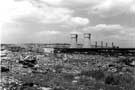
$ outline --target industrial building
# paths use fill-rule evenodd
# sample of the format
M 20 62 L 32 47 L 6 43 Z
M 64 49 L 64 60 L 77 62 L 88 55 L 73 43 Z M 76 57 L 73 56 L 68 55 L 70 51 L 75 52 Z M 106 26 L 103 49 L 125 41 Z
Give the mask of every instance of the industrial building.
M 117 46 L 114 46 L 114 45 L 113 41 L 111 46 L 110 44 L 110 47 L 106 41 L 105 45 L 103 41 L 99 42 L 95 41 L 95 43 L 92 43 L 92 34 L 90 33 L 84 33 L 83 36 L 82 42 L 83 41 L 82 43 L 78 42 L 79 40 L 78 41 L 79 35 L 77 34 L 71 34 L 70 37 L 70 43 L 53 43 L 45 44 L 43 43 L 39 44 L 41 43 L 34 44 L 36 43 L 25 44 L 30 47 L 34 47 L 37 46 L 35 47 L 48 48 L 110 48 L 114 47 L 113 48 Z
M 71 41 L 70 48 L 115 48 L 116 46 L 115 47 L 113 41 L 111 47 L 110 45 L 109 47 L 107 41 L 104 46 L 104 42 L 102 40 L 100 45 L 99 43 L 99 46 L 97 41 L 95 41 L 95 44 L 92 44 L 91 33 L 84 33 L 83 36 L 83 44 L 82 44 L 78 42 L 79 40 L 78 39 L 79 35 L 77 34 L 71 34 Z

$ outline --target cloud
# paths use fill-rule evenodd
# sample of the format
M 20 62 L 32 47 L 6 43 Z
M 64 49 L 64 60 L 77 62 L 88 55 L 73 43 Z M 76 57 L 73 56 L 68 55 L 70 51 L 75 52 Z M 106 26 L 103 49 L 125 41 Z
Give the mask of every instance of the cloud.
M 71 31 L 70 34 L 82 34 L 82 32 L 74 30 L 75 31 Z
M 89 19 L 81 17 L 76 17 L 72 16 L 73 12 L 73 11 L 66 8 L 58 8 L 48 7 L 48 10 L 44 11 L 44 10 L 40 12 L 41 18 L 39 19 L 41 19 L 43 23 L 50 24 L 48 23 L 53 24 L 61 24 L 62 25 L 63 24 L 69 26 L 84 26 L 88 24 L 89 23 Z
M 124 37 L 121 38 L 120 36 L 119 38 L 123 39 L 127 38 L 126 36 L 129 36 L 128 38 L 129 38 L 131 33 L 131 36 L 133 36 L 132 33 L 135 33 L 134 28 L 126 27 L 122 26 L 118 24 L 111 24 L 113 25 L 109 24 L 111 25 L 103 24 L 99 24 L 94 26 L 90 26 L 88 27 L 83 29 L 84 31 L 98 33 L 101 35 L 106 36 L 108 37 L 106 38 L 110 37 L 118 35 L 118 36 L 125 35 L 127 35 Z
M 38 35 L 54 35 L 62 33 L 59 31 L 51 30 L 48 30 L 44 31 L 38 32 Z
M 91 14 L 95 14 L 99 15 L 103 17 L 109 16 L 113 16 L 123 13 L 134 13 L 135 1 L 133 0 L 55 0 L 57 1 L 53 0 L 39 0 L 47 4 L 48 5 L 56 7 L 61 7 L 70 8 L 76 10 L 85 11 L 90 13 Z
M 44 23 L 52 23 L 50 24 L 55 23 L 57 23 L 70 25 L 75 26 L 73 25 L 77 26 L 81 26 L 86 25 L 89 23 L 89 19 L 81 17 L 75 17 L 73 16 L 74 10 L 72 10 L 68 8 L 64 7 L 59 7 L 49 6 L 48 4 L 54 5 L 54 2 L 58 3 L 57 4 L 61 2 L 63 0 L 55 0 L 57 1 L 51 0 L 52 1 L 44 0 L 29 0 L 29 2 L 34 6 L 32 7 L 37 7 L 38 11 L 37 16 L 40 17 L 42 18 L 40 19 L 42 19 Z M 23 0 L 25 1 L 27 0 Z
M 135 1 L 133 0 L 62 0 L 64 1 L 64 5 L 67 7 L 75 9 L 82 11 L 83 11 L 89 12 L 90 16 L 92 14 L 94 14 L 98 15 L 102 17 L 106 17 L 115 16 L 123 13 L 127 14 L 131 14 L 134 13 Z
M 104 17 L 107 16 L 113 16 L 123 13 L 131 13 L 135 12 L 131 9 L 135 6 L 135 2 L 132 0 L 107 0 L 103 2 L 94 6 L 93 6 L 91 11 L 93 11 L 90 13 L 101 14 L 99 15 Z
M 90 26 L 86 28 L 84 28 L 84 31 L 89 32 L 91 32 L 100 36 L 99 38 L 104 37 L 105 38 L 106 36 L 106 38 L 118 35 L 127 33 L 124 31 L 123 32 L 123 27 L 122 26 L 117 24 L 113 25 L 99 24 L 98 25 L 92 26 Z
M 34 41 L 45 40 L 42 38 L 50 35 L 57 35 L 61 33 L 62 32 L 67 32 L 72 30 L 74 26 L 75 28 L 87 25 L 89 23 L 89 19 L 83 17 L 73 16 L 74 10 L 69 9 L 64 7 L 58 7 L 48 6 L 45 2 L 46 0 L 45 1 L 39 0 L 27 0 L 29 1 L 23 0 L 9 0 L 11 1 L 5 0 L 6 1 L 1 1 L 2 3 L 0 6 L 1 8 L 2 6 L 2 14 L 0 14 L 0 23 L 1 27 L 0 29 L 2 32 L 2 41 L 7 42 L 29 42 Z M 49 3 L 53 3 L 53 0 L 49 2 Z M 49 37 L 53 38 L 51 36 Z M 18 1 L 20 2 L 17 2 Z M 15 37 L 12 37 L 13 36 Z
M 87 25 L 89 22 L 90 21 L 86 18 L 76 17 L 72 18 L 71 17 L 71 22 L 81 25 Z
M 135 8 L 135 4 L 134 0 L 1 0 L 0 3 L 0 26 L 2 26 L 1 31 L 2 29 L 2 38 L 7 42 L 33 42 L 40 41 L 44 42 L 49 40 L 60 41 L 67 41 L 70 39 L 67 39 L 69 34 L 72 33 L 76 33 L 81 34 L 85 32 L 89 32 L 92 33 L 94 39 L 101 40 L 110 40 L 114 41 L 118 40 L 121 41 L 117 43 L 121 43 L 128 40 L 128 44 L 129 43 L 135 38 L 134 32 L 135 34 L 134 22 Z M 56 38 L 59 40 L 55 40 Z
M 135 12 L 135 8 L 134 10 L 135 5 L 135 1 L 133 0 L 28 0 L 30 2 L 35 6 L 39 7 L 40 8 L 45 8 L 45 6 L 55 7 L 55 8 L 59 7 L 60 8 L 64 8 L 73 9 L 75 11 L 84 11 L 90 14 L 94 14 L 98 15 L 102 17 L 106 17 L 115 16 L 123 13 L 128 14 L 134 14 Z M 19 1 L 21 0 L 17 0 L 15 1 Z M 25 1 L 27 0 L 25 0 L 23 0 Z
M 45 2 L 52 5 L 58 5 L 63 1 L 61 0 L 42 0 Z
M 94 28 L 101 30 L 103 29 L 106 30 L 117 30 L 115 29 L 119 30 L 117 29 L 122 29 L 122 26 L 118 24 L 112 25 L 100 24 L 96 25 Z
M 0 15 L 0 24 L 7 22 L 9 22 L 13 21 L 14 18 L 16 18 L 20 17 L 24 15 L 28 15 L 32 13 L 35 9 L 34 7 L 33 9 L 33 7 L 30 3 L 26 2 L 22 2 L 17 4 L 12 0 L 4 0 L 0 1 L 0 12 L 1 10 Z
M 10 22 L 3 25 L 2 30 L 2 42 L 9 43 L 18 43 L 16 42 L 20 43 L 33 42 L 43 42 L 47 43 L 51 41 L 54 43 L 55 42 L 63 42 L 61 41 L 65 42 L 69 40 L 71 38 L 68 38 L 68 37 L 73 30 L 73 28 L 71 27 L 64 27 L 60 24 L 53 23 L 49 24 L 51 23 L 46 23 L 42 22 L 42 20 L 37 17 L 31 16 L 32 15 L 28 16 L 27 16 L 15 19 L 14 22 Z
M 133 13 L 135 13 L 135 2 L 130 8 L 130 12 Z
M 52 29 L 51 26 L 46 27 L 44 23 L 40 23 L 42 22 L 35 20 L 37 19 L 30 17 L 32 18 L 25 18 L 27 17 L 23 18 L 24 19 L 14 21 L 14 23 L 12 22 L 4 24 L 2 28 L 2 42 L 7 43 L 23 43 L 36 42 L 34 43 L 38 42 L 43 41 L 41 42 L 46 42 L 46 43 L 50 41 L 48 40 L 52 40 L 50 39 L 54 40 L 54 36 L 56 39 L 55 35 L 56 36 L 58 35 L 59 37 L 61 33 L 62 32 L 58 30 L 60 29 L 53 27 Z

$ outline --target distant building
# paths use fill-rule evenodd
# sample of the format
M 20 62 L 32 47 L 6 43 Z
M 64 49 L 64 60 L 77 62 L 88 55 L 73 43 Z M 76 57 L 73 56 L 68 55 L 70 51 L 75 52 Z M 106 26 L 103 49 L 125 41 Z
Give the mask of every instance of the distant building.
M 47 53 L 53 53 L 54 52 L 54 48 L 43 48 L 44 52 Z

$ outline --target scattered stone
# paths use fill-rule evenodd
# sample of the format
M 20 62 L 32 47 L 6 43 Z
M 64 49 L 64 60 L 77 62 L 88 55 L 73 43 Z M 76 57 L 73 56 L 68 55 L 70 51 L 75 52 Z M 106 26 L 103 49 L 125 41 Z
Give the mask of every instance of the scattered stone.
M 9 72 L 9 69 L 7 67 L 3 67 L 2 65 L 1 70 L 1 72 Z

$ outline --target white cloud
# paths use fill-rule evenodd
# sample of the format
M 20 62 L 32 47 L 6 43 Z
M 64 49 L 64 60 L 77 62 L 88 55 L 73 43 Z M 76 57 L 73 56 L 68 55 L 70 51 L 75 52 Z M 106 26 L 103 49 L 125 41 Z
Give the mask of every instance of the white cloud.
M 131 39 L 135 38 L 135 35 L 132 33 L 135 33 L 134 28 L 127 27 L 119 25 L 119 21 L 115 24 L 116 21 L 102 21 L 106 18 L 97 17 L 99 16 L 113 18 L 112 16 L 118 15 L 124 13 L 124 15 L 128 13 L 128 14 L 132 14 L 132 17 L 135 13 L 135 1 L 133 0 L 13 0 L 1 0 L 0 3 L 0 12 L 1 10 L 0 17 L 0 26 L 2 26 L 5 28 L 1 28 L 4 39 L 8 39 L 8 41 L 13 41 L 20 40 L 25 41 L 38 40 L 44 38 L 44 36 L 55 35 L 53 36 L 58 35 L 63 33 L 64 32 L 69 34 L 70 32 L 73 33 L 83 33 L 86 31 L 94 33 L 99 39 L 103 39 L 107 38 L 111 40 L 112 40 L 113 37 L 114 39 L 123 37 L 122 39 L 128 40 Z M 95 15 L 96 19 L 103 19 L 98 22 L 97 21 L 99 20 L 92 21 L 88 19 Z M 91 21 L 94 26 L 88 26 Z M 81 31 L 82 27 L 83 28 L 87 29 L 85 31 Z M 99 23 L 108 23 L 109 22 L 110 24 L 96 24 Z M 111 24 L 112 22 L 113 24 L 112 26 Z M 40 36 L 41 34 L 42 38 Z M 15 1 L 20 1 L 18 2 Z
M 103 29 L 107 30 L 111 30 L 114 29 L 112 30 L 118 29 L 116 30 L 124 28 L 122 26 L 118 24 L 112 25 L 100 24 L 96 25 L 94 28 L 101 30 Z
M 123 13 L 128 13 L 132 12 L 130 13 L 134 12 L 130 9 L 133 7 L 134 7 L 135 3 L 134 5 L 135 2 L 132 0 L 104 0 L 106 1 L 102 2 L 101 3 L 96 5 L 92 7 L 92 13 L 99 14 L 100 14 L 100 15 L 105 17 L 106 16 L 112 16 L 117 15 Z
M 74 25 L 79 25 L 83 24 L 82 25 L 86 24 L 87 21 L 88 23 L 88 18 L 86 21 L 86 18 L 78 17 L 74 17 L 71 15 L 75 12 L 72 10 L 67 8 L 59 7 L 48 6 L 43 2 L 53 3 L 54 0 L 48 0 L 50 1 L 46 0 L 41 1 L 43 0 L 36 1 L 38 0 L 28 0 L 31 2 L 29 3 L 28 1 L 24 0 L 15 0 L 15 1 L 11 0 L 2 0 L 4 1 L 0 1 L 0 7 L 1 11 L 0 18 L 1 23 L 0 24 L 1 25 L 6 22 L 13 21 L 14 21 L 15 18 L 18 18 L 29 15 L 30 14 L 36 17 L 37 17 L 42 20 L 43 23 L 49 23 L 47 24 L 51 23 L 50 24 L 54 23 L 58 24 L 58 23 L 71 25 L 68 23 L 76 24 Z M 56 0 L 56 2 L 60 2 L 62 0 Z M 85 23 L 81 23 L 79 22 L 80 20 L 84 22 Z M 21 1 L 22 2 L 14 2 L 16 1 Z
M 51 6 L 47 7 L 44 8 L 43 6 L 41 12 L 42 14 L 40 15 L 42 15 L 44 19 L 43 22 L 48 23 L 56 23 L 65 24 L 73 26 L 80 26 L 87 25 L 89 22 L 90 21 L 86 18 L 80 17 L 76 17 L 72 16 L 74 12 L 73 10 L 67 8 L 59 7 L 49 7 Z M 47 8 L 48 9 L 44 9 L 46 8 Z
M 71 17 L 72 11 L 68 10 L 70 9 L 62 8 L 58 8 L 48 7 L 48 9 L 46 10 L 40 10 L 38 14 L 40 16 L 38 17 L 42 17 L 41 18 L 44 23 L 61 23 L 62 21 L 62 23 L 66 21 L 67 19 Z
M 88 27 L 83 29 L 83 32 L 88 32 L 92 34 L 92 37 L 93 41 L 102 41 L 100 40 L 108 42 L 113 42 L 120 46 L 121 47 L 135 47 L 135 41 L 134 43 L 135 39 L 135 29 L 134 27 L 130 28 L 132 27 L 128 27 L 122 26 L 118 24 L 111 25 L 110 23 L 110 25 L 104 24 L 99 24 L 94 26 L 90 26 Z
M 82 32 L 74 30 L 75 31 L 71 31 L 70 34 L 82 34 Z
M 70 9 L 62 7 L 55 7 L 46 5 L 44 2 L 48 0 L 46 0 L 41 2 L 36 0 L 29 0 L 29 2 L 25 0 L 3 0 L 1 1 L 0 2 L 0 30 L 2 34 L 2 38 L 4 38 L 4 40 L 9 39 L 12 41 L 16 39 L 15 38 L 11 40 L 10 37 L 13 37 L 11 36 L 15 35 L 19 38 L 23 38 L 23 35 L 29 35 L 31 31 L 33 36 L 35 33 L 39 32 L 38 30 L 42 31 L 44 31 L 44 33 L 48 33 L 48 35 L 56 34 L 61 33 L 57 31 L 56 33 L 55 28 L 57 28 L 63 25 L 64 26 L 69 27 L 73 27 L 82 26 L 88 23 L 88 19 L 86 18 L 78 17 L 74 17 L 73 15 L 74 11 Z M 49 25 L 53 25 L 54 27 L 53 26 L 54 31 L 46 31 L 42 30 L 43 27 L 41 28 L 34 24 L 35 25 L 33 26 L 32 23 L 34 22 L 35 23 L 36 20 L 38 20 L 36 24 L 40 24 L 43 23 L 46 27 Z M 29 16 L 30 16 L 37 19 L 33 21 L 33 19 L 28 19 L 30 18 Z M 24 23 L 16 21 L 16 19 L 21 19 L 20 21 L 24 21 L 22 22 Z M 54 0 L 50 1 L 47 3 L 53 3 Z M 60 2 L 60 0 L 56 0 L 59 2 Z M 16 2 L 16 1 L 20 1 L 21 2 Z M 27 17 L 25 18 L 27 19 L 23 19 L 23 18 Z M 20 26 L 20 24 L 21 24 L 23 25 Z M 17 28 L 18 26 L 19 25 L 19 28 Z M 46 29 L 45 26 L 44 28 Z M 35 30 L 36 29 L 37 29 L 37 31 Z M 34 27 L 36 28 L 32 28 Z M 26 38 L 28 38 L 27 36 Z M 32 31 L 33 30 L 35 31 Z
M 133 13 L 135 13 L 135 2 L 130 8 L 130 12 Z
M 92 14 L 96 14 L 102 16 L 112 16 L 117 15 L 123 13 L 134 13 L 135 1 L 133 0 L 55 0 L 57 1 L 53 0 L 40 0 L 48 4 L 53 6 L 62 7 L 71 8 L 77 10 L 75 9 L 82 10 L 86 10 L 90 13 Z M 54 4 L 55 3 L 57 4 Z
M 16 3 L 12 0 L 1 0 L 0 3 L 0 24 L 7 22 L 9 22 L 13 20 L 15 18 L 20 17 L 24 15 L 27 15 L 31 13 L 36 9 L 32 7 L 32 5 L 27 2 L 22 2 Z
M 110 25 L 103 24 L 99 24 L 95 26 L 90 26 L 86 28 L 83 29 L 85 33 L 86 32 L 90 32 L 95 34 L 96 35 L 98 36 L 96 37 L 102 38 L 106 38 L 106 40 L 109 36 L 110 37 L 109 39 L 111 40 L 110 38 L 118 38 L 116 39 L 126 40 L 130 40 L 134 38 L 135 38 L 134 34 L 135 32 L 134 30 L 135 28 L 125 27 L 118 24 Z
M 45 2 L 52 5 L 59 5 L 60 4 L 62 0 L 42 0 Z
M 73 25 L 77 26 L 81 25 L 79 26 L 83 25 L 81 26 L 88 24 L 89 22 L 89 20 L 87 18 L 77 17 L 72 16 L 72 15 L 74 12 L 73 10 L 66 8 L 62 7 L 58 7 L 48 6 L 48 4 L 54 5 L 56 1 L 57 4 L 61 2 L 63 0 L 55 0 L 57 1 L 53 0 L 48 1 L 50 0 L 37 0 L 39 1 L 35 0 L 29 0 L 30 2 L 33 6 L 38 8 L 39 9 L 37 15 L 37 16 L 41 18 L 41 20 L 45 23 L 52 23 L 50 24 L 55 23 L 66 24 L 70 25 L 74 26 Z
M 28 0 L 31 2 L 36 6 L 40 7 L 41 8 L 46 6 L 44 5 L 49 6 L 57 8 L 55 7 L 63 8 L 61 7 L 73 9 L 75 10 L 77 9 L 79 10 L 83 10 L 89 12 L 91 14 L 95 14 L 99 15 L 103 17 L 109 16 L 113 16 L 123 13 L 134 13 L 135 1 L 133 0 Z
M 54 35 L 62 33 L 60 31 L 50 30 L 46 30 L 44 31 L 39 32 L 36 34 L 41 35 Z
M 86 18 L 77 17 L 73 17 L 72 19 L 71 17 L 71 22 L 81 25 L 87 25 L 89 22 L 90 21 Z

